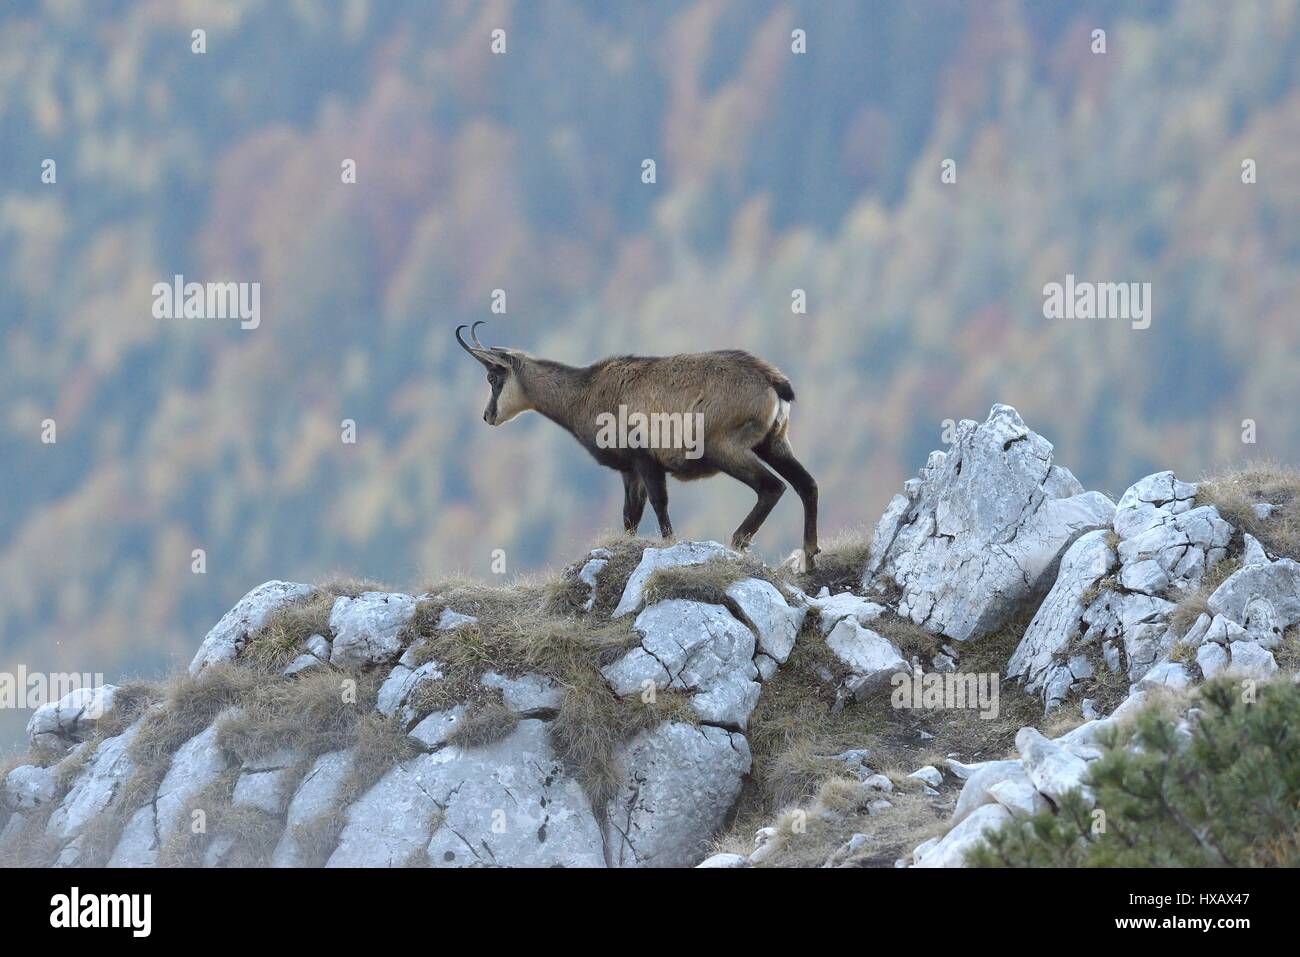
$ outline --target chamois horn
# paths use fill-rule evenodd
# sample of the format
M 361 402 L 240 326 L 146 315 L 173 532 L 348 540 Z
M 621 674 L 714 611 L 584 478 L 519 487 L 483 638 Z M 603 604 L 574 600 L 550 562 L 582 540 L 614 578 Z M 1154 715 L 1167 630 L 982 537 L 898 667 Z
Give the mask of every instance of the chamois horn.
M 481 319 L 471 327 L 471 335 L 474 345 L 472 346 L 462 338 L 461 331 L 468 327 L 462 324 L 455 329 L 455 336 L 460 346 L 478 361 L 486 367 L 502 366 L 506 364 L 504 359 L 494 354 L 479 342 L 475 332 L 476 326 L 485 322 Z

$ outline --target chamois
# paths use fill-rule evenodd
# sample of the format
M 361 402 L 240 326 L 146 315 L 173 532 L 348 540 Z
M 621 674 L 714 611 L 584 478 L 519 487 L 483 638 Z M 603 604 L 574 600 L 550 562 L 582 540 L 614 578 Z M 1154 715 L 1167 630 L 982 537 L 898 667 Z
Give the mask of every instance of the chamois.
M 783 477 L 799 494 L 805 511 L 801 568 L 811 571 L 817 552 L 817 483 L 794 455 L 788 440 L 790 403 L 796 398 L 790 382 L 775 366 L 742 350 L 730 350 L 663 357 L 618 356 L 584 367 L 574 367 L 507 348 L 482 346 L 476 334 L 477 322 L 469 329 L 472 345 L 461 338 L 462 324 L 455 333 L 458 344 L 486 368 L 491 394 L 482 418 L 490 425 L 501 425 L 525 411 L 536 411 L 569 431 L 599 463 L 622 473 L 624 488 L 624 528 L 635 535 L 648 499 L 655 512 L 663 538 L 673 537 L 668 512 L 667 473 L 683 481 L 725 473 L 753 488 L 759 499 L 732 536 L 731 547 L 744 550 L 785 490 Z M 663 442 L 658 425 L 666 424 L 671 440 Z

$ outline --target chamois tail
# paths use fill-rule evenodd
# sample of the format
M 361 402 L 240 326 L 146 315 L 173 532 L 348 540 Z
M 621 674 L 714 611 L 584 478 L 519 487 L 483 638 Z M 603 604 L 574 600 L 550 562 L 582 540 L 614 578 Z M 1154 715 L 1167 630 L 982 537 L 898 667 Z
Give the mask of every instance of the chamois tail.
M 773 388 L 780 399 L 790 402 L 795 401 L 795 393 L 789 380 L 781 374 L 773 374 L 770 380 Z

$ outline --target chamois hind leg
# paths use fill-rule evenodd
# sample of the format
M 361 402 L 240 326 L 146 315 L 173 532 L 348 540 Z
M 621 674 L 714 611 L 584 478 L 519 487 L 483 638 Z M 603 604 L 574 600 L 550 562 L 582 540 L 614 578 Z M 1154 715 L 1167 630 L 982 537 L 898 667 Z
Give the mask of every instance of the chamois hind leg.
M 666 473 L 662 465 L 647 456 L 636 459 L 635 471 L 644 487 L 646 494 L 659 522 L 660 532 L 664 539 L 669 539 L 674 535 L 668 513 L 668 499 Z
M 795 457 L 787 439 L 783 436 L 755 447 L 755 453 L 792 486 L 800 498 L 804 507 L 803 551 L 806 571 L 814 570 L 814 556 L 819 552 L 817 530 L 818 498 L 818 487 L 815 480 Z
M 634 536 L 638 530 L 643 514 L 647 496 L 646 487 L 642 481 L 634 471 L 629 469 L 621 473 L 625 491 L 625 499 L 623 513 L 625 531 Z
M 785 490 L 785 484 L 769 470 L 751 449 L 740 453 L 718 457 L 714 461 L 719 470 L 750 486 L 758 496 L 758 501 L 734 533 L 731 544 L 733 548 L 740 550 L 748 547 L 753 537 Z

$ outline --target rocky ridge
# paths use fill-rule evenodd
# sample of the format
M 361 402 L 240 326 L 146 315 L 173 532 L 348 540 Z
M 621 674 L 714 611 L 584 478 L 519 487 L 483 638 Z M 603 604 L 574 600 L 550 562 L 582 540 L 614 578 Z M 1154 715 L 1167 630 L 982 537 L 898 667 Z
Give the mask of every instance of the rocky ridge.
M 457 601 L 455 591 L 408 594 L 361 587 L 337 595 L 308 584 L 271 581 L 246 594 L 204 638 L 177 694 L 142 694 L 124 685 L 77 692 L 36 711 L 28 726 L 32 758 L 7 771 L 0 794 L 0 860 L 70 865 L 151 866 L 177 862 L 287 866 L 771 866 L 793 838 L 775 826 L 758 828 L 751 849 L 709 855 L 710 844 L 727 828 L 754 770 L 749 723 L 768 685 L 780 679 L 801 642 L 816 645 L 827 657 L 817 674 L 838 713 L 886 698 L 900 677 L 958 673 L 969 649 L 1023 615 L 1029 622 L 1001 672 L 1050 713 L 1074 703 L 1084 722 L 1053 738 L 1028 725 L 1015 732 L 1015 756 L 968 762 L 954 754 L 891 780 L 865 746 L 834 755 L 838 803 L 874 817 L 892 814 L 898 784 L 931 803 L 937 833 L 899 855 L 899 866 L 959 866 L 987 828 L 1053 808 L 1072 790 L 1087 796 L 1086 769 L 1102 754 L 1101 734 L 1127 721 L 1154 695 L 1174 694 L 1216 674 L 1270 680 L 1280 668 L 1274 655 L 1300 620 L 1300 564 L 1268 550 L 1198 498 L 1198 488 L 1166 471 L 1140 479 L 1115 502 L 1082 486 L 1011 407 L 998 404 L 982 424 L 967 420 L 892 501 L 876 526 L 858 588 L 834 594 L 706 541 L 639 548 L 622 562 L 616 546 L 595 549 L 563 575 L 573 622 L 605 637 L 590 672 L 559 671 L 542 655 L 493 662 L 489 604 Z M 575 762 L 576 686 L 585 682 L 593 700 L 644 714 L 613 741 L 598 780 Z M 278 743 L 259 740 L 259 724 L 283 698 L 314 708 L 335 697 L 319 716 L 361 729 L 332 748 L 291 734 Z M 655 595 L 656 576 L 687 569 L 721 578 L 702 598 Z M 873 839 L 855 832 L 825 857 L 827 866 L 861 864 Z M 889 628 L 902 621 L 934 635 L 934 646 L 908 650 Z M 1102 677 L 1127 689 L 1116 703 L 1086 697 Z M 182 703 L 202 698 L 207 709 L 193 725 L 178 723 Z M 310 634 L 283 630 L 283 622 L 311 614 Z M 1214 585 L 1192 615 L 1185 611 L 1208 582 Z M 1262 520 L 1276 504 L 1259 502 Z

